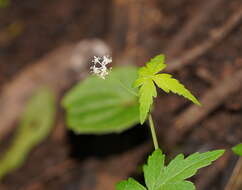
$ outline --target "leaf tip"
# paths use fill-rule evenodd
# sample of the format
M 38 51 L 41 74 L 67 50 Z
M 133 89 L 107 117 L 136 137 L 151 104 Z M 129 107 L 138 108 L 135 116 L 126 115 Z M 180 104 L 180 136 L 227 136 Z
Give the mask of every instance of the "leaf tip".
M 223 149 L 219 149 L 219 150 L 212 151 L 217 154 L 216 155 L 217 159 L 222 156 L 225 152 L 225 150 Z
M 241 156 L 242 156 L 242 143 L 241 143 L 237 145 L 232 148 L 232 150 L 236 155 Z
M 204 106 L 200 103 L 202 102 L 200 102 L 196 99 L 196 101 L 194 103 L 199 106 L 201 107 Z
M 140 119 L 140 124 L 143 125 L 145 121 L 145 119 L 141 118 Z

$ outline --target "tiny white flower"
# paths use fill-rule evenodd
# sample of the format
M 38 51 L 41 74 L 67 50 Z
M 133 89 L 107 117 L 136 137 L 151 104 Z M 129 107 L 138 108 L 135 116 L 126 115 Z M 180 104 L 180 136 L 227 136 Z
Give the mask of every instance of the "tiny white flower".
M 96 74 L 98 76 L 103 79 L 108 75 L 110 70 L 112 69 L 110 68 L 109 70 L 106 65 L 112 62 L 112 58 L 111 58 L 107 56 L 97 57 L 99 56 L 94 56 L 94 59 L 92 60 L 93 64 L 94 65 L 90 67 L 92 73 Z
M 112 58 L 105 56 L 103 56 L 103 64 L 106 65 L 112 62 Z
M 101 64 L 99 60 L 101 58 L 99 57 L 94 56 L 94 58 L 92 62 L 95 64 L 100 63 Z

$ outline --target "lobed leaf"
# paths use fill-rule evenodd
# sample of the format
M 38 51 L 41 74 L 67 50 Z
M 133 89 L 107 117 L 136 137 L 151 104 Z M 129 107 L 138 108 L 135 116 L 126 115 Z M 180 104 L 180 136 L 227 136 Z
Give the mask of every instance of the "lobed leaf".
M 143 124 L 146 119 L 149 112 L 153 103 L 153 97 L 156 97 L 156 88 L 154 84 L 154 83 L 160 88 L 166 92 L 169 93 L 170 91 L 174 93 L 182 96 L 188 99 L 194 103 L 194 104 L 201 105 L 200 103 L 192 93 L 183 86 L 178 80 L 174 79 L 171 75 L 167 74 L 157 74 L 167 66 L 164 62 L 165 58 L 164 55 L 159 55 L 154 58 L 150 60 L 151 61 L 145 64 L 147 65 L 139 69 L 139 73 L 138 77 L 133 84 L 134 88 L 139 88 L 139 92 L 140 112 L 140 123 Z
M 164 171 L 162 176 L 157 183 L 157 188 L 162 188 L 167 184 L 179 182 L 191 177 L 196 173 L 198 169 L 205 167 L 209 165 L 215 160 L 219 158 L 224 152 L 224 150 L 217 150 L 215 151 L 211 151 L 203 153 L 196 153 L 189 156 L 188 156 L 185 160 L 183 155 L 181 154 L 171 161 L 167 167 L 165 167 Z
M 224 150 L 219 150 L 211 151 L 203 153 L 196 153 L 191 155 L 186 158 L 181 154 L 177 156 L 166 166 L 164 164 L 165 160 L 165 156 L 160 149 L 156 149 L 148 159 L 147 164 L 143 166 L 144 172 L 144 176 L 146 185 L 148 190 L 194 190 L 196 189 L 193 183 L 186 180 L 186 179 L 191 177 L 196 174 L 197 170 L 201 168 L 209 165 L 215 160 L 219 158 L 224 152 Z M 117 190 L 141 190 L 146 189 L 133 179 L 126 180 L 128 181 L 123 181 L 117 185 Z

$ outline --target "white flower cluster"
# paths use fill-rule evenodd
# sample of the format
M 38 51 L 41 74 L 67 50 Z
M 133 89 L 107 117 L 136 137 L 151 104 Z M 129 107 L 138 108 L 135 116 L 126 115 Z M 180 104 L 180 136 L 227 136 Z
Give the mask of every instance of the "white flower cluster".
M 111 63 L 112 62 L 112 58 L 111 58 L 107 56 L 103 56 L 99 57 L 100 56 L 94 56 L 94 58 L 92 62 L 93 64 L 94 65 L 90 67 L 92 73 L 96 74 L 98 76 L 103 79 L 108 75 L 110 70 L 111 70 L 111 68 L 109 69 L 107 68 L 107 64 Z

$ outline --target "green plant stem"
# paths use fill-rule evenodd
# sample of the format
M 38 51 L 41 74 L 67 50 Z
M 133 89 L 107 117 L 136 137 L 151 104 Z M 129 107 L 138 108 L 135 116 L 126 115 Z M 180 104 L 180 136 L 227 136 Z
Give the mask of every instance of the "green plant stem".
M 159 148 L 158 141 L 157 140 L 157 136 L 155 130 L 154 124 L 151 114 L 149 114 L 149 124 L 152 136 L 153 142 L 155 149 L 155 150 Z

